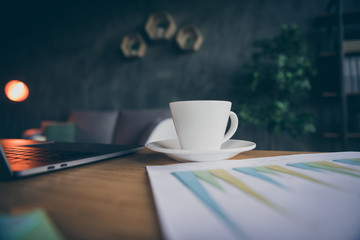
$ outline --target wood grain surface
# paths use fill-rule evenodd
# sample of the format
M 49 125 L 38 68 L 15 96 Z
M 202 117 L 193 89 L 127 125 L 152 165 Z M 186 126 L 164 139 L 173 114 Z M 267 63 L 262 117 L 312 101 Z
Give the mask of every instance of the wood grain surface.
M 150 165 L 176 164 L 177 162 L 162 154 L 145 150 L 138 153 L 119 158 L 113 159 L 55 172 L 12 181 L 0 181 L 0 211 L 5 213 L 16 212 L 37 207 L 43 208 L 66 239 L 161 239 L 161 233 L 150 185 L 145 166 Z M 241 159 L 296 154 L 305 152 L 263 151 L 254 150 L 237 155 L 234 159 Z

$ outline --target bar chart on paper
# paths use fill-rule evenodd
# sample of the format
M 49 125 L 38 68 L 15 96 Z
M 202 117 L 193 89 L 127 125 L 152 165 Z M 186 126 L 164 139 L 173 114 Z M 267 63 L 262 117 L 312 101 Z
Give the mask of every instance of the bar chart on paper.
M 161 224 L 165 238 L 172 239 L 360 239 L 360 231 L 359 227 L 360 217 L 360 152 L 344 152 L 343 153 L 309 154 L 241 160 L 237 160 L 202 163 L 191 163 L 162 166 L 155 166 L 147 167 Z

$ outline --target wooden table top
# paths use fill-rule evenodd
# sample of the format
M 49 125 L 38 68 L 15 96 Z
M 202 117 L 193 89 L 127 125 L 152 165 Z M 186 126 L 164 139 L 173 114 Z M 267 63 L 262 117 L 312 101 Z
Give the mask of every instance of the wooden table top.
M 45 210 L 55 225 L 66 239 L 161 239 L 161 233 L 151 189 L 145 166 L 150 165 L 162 165 L 179 163 L 162 154 L 145 150 L 138 153 L 119 158 L 73 168 L 14 181 L 0 181 L 0 212 L 10 213 L 16 211 L 30 209 L 39 207 Z M 262 151 L 254 150 L 237 155 L 232 159 L 242 159 L 296 154 L 305 152 L 269 151 Z

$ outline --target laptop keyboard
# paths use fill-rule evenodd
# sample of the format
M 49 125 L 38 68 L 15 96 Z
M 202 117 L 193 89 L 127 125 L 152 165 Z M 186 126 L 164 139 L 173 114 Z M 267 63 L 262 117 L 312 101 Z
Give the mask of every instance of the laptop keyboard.
M 17 146 L 15 147 L 7 146 L 3 146 L 3 150 L 9 162 L 13 163 L 27 161 L 49 162 L 49 160 L 54 162 L 61 161 L 78 159 L 88 157 L 94 156 L 94 154 L 90 153 L 70 151 L 65 151 L 42 149 L 38 149 L 26 147 L 21 147 Z

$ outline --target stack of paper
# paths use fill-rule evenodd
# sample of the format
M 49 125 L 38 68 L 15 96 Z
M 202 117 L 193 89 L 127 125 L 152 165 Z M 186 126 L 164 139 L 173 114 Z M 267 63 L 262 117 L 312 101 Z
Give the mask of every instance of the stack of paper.
M 160 221 L 165 238 L 170 239 L 299 239 L 328 239 L 360 239 L 360 152 L 344 152 L 342 153 L 309 154 L 241 160 L 235 160 L 201 163 L 190 163 L 161 166 L 148 166 L 147 170 L 149 174 Z

